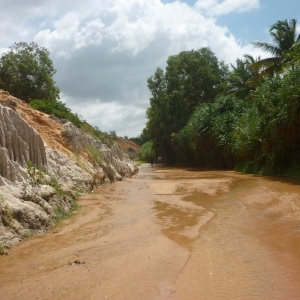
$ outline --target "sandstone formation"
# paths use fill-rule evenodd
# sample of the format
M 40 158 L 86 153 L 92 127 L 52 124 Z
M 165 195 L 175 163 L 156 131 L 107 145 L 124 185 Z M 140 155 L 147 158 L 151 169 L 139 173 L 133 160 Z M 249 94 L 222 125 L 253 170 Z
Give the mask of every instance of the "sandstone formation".
M 41 232 L 53 226 L 60 215 L 74 208 L 76 198 L 79 194 L 91 191 L 98 186 L 120 180 L 126 176 L 130 176 L 138 171 L 138 167 L 116 143 L 109 146 L 87 134 L 69 122 L 62 124 L 48 115 L 34 110 L 28 105 L 20 100 L 10 96 L 7 92 L 0 90 L 0 251 L 5 247 L 9 247 L 27 236 Z

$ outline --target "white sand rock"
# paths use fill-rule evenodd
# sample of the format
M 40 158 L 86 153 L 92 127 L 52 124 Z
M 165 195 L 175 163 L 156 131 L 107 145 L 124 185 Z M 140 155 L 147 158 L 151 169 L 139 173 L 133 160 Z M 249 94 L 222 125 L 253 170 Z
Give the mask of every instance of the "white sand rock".
M 0 101 L 0 244 L 10 246 L 28 235 L 41 232 L 53 226 L 56 216 L 55 212 L 58 207 L 65 210 L 72 208 L 75 192 L 87 192 L 104 183 L 108 183 L 120 180 L 126 176 L 131 176 L 138 171 L 138 167 L 116 143 L 110 147 L 80 130 L 71 123 L 65 123 L 64 128 L 73 136 L 74 152 L 67 156 L 68 150 L 63 153 L 53 149 L 44 142 L 40 134 L 22 118 L 16 109 L 17 105 L 13 107 L 3 106 Z M 94 161 L 89 161 L 78 154 L 78 150 L 86 149 L 87 145 L 93 148 L 98 156 Z M 0 90 L 0 96 L 9 94 Z

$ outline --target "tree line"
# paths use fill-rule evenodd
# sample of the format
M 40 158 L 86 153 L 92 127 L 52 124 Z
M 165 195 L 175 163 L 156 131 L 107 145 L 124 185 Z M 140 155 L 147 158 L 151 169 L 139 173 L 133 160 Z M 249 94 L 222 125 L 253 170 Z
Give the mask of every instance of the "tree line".
M 150 105 L 146 112 L 147 122 L 142 134 L 148 138 L 142 149 L 142 155 L 163 156 L 165 162 L 188 165 L 198 167 L 229 168 L 258 173 L 290 175 L 287 172 L 300 175 L 300 40 L 300 36 L 297 32 L 297 20 L 292 19 L 275 22 L 269 30 L 273 43 L 254 42 L 254 45 L 270 53 L 270 57 L 262 59 L 246 55 L 242 58 L 238 58 L 230 67 L 218 59 L 208 47 L 197 50 L 183 51 L 168 58 L 165 70 L 158 68 L 152 76 L 148 78 L 148 87 L 151 93 Z

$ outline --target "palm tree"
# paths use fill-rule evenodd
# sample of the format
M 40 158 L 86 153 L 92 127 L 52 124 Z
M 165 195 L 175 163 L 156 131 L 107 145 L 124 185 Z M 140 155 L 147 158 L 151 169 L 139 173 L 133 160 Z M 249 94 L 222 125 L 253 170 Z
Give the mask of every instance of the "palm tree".
M 257 71 L 253 69 L 252 65 L 256 63 L 261 58 L 255 59 L 250 55 L 244 55 L 244 59 L 236 59 L 236 67 L 231 63 L 232 72 L 228 75 L 227 85 L 225 93 L 227 94 L 234 95 L 242 99 L 246 98 L 249 94 L 254 88 L 255 84 L 255 79 L 258 75 Z
M 300 65 L 300 41 L 298 41 L 290 48 L 291 49 L 284 54 L 284 55 L 286 59 L 285 67 L 288 69 L 294 69 L 295 66 Z
M 269 31 L 274 43 L 272 44 L 261 42 L 254 42 L 253 44 L 258 47 L 274 55 L 270 58 L 262 59 L 253 64 L 253 67 L 260 72 L 261 77 L 266 75 L 273 76 L 282 72 L 287 68 L 289 68 L 294 58 L 293 53 L 296 51 L 292 51 L 294 46 L 300 42 L 300 34 L 297 34 L 297 19 L 292 19 L 290 20 L 278 21 L 270 27 Z M 297 48 L 299 51 L 299 46 Z

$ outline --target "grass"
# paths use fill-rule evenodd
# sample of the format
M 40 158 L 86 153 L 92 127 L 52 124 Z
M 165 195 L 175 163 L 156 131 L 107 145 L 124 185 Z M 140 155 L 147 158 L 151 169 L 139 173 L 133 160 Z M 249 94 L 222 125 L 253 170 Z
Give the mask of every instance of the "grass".
M 77 208 L 71 208 L 68 210 L 63 209 L 65 208 L 59 207 L 58 207 L 55 209 L 54 210 L 56 216 L 55 219 L 55 223 L 58 224 L 62 222 L 64 220 L 68 219 L 72 216 L 74 211 L 78 209 L 78 206 L 75 207 Z
M 3 196 L 1 194 L 0 196 L 0 205 L 2 208 L 2 221 L 3 225 L 9 227 L 12 222 L 13 218 L 13 215 L 11 209 L 10 211 L 7 204 L 5 204 L 5 200 Z
M 102 165 L 104 161 L 104 157 L 102 153 L 99 149 L 92 145 L 87 145 L 86 148 L 88 151 L 90 155 L 94 162 L 95 163 L 99 165 Z
M 0 255 L 4 255 L 6 253 L 5 249 L 6 250 L 5 246 L 1 243 L 0 244 Z
M 34 235 L 34 231 L 33 231 L 29 229 L 27 229 L 22 235 L 22 239 L 26 239 Z
M 75 192 L 75 197 L 72 201 L 72 206 L 67 210 L 61 205 L 56 206 L 56 208 L 54 208 L 55 218 L 55 223 L 58 224 L 64 220 L 69 218 L 73 215 L 74 211 L 78 210 L 79 206 L 78 204 L 78 200 L 80 196 L 80 194 L 79 192 Z
M 55 216 L 55 223 L 58 224 L 64 220 L 69 218 L 71 216 L 72 212 L 70 212 L 70 210 L 67 211 L 61 206 L 54 208 Z

